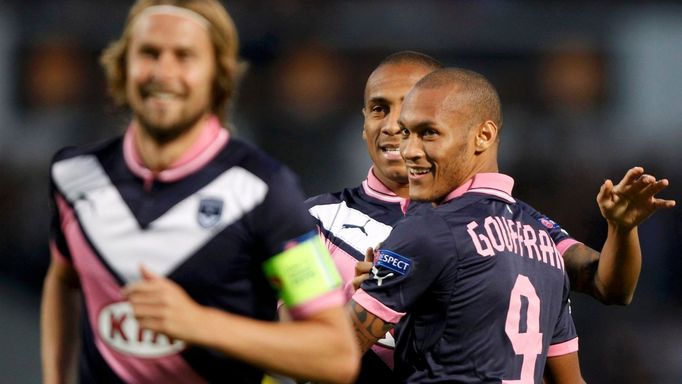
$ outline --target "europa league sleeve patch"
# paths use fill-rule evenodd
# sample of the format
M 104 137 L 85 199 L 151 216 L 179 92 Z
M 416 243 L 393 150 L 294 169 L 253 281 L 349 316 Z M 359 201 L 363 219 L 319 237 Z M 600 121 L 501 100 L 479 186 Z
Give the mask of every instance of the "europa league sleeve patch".
M 387 250 L 380 249 L 379 252 L 379 256 L 376 265 L 385 268 L 394 272 L 401 275 L 405 275 L 409 272 L 411 265 L 411 260 L 397 253 Z
M 285 250 L 269 259 L 263 265 L 265 274 L 275 289 L 279 291 L 280 297 L 288 308 L 292 308 L 337 289 L 341 286 L 341 278 L 326 248 L 317 234 L 313 231 L 295 241 L 290 242 Z

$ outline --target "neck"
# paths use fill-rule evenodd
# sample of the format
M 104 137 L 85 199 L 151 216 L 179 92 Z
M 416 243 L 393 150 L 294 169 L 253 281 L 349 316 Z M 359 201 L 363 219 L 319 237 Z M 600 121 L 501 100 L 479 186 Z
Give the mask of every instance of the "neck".
M 377 179 L 392 192 L 398 196 L 405 199 L 409 198 L 409 184 L 407 180 L 403 183 L 397 182 L 387 177 L 380 172 L 378 172 L 375 167 L 372 172 Z
M 387 185 L 391 191 L 395 193 L 398 196 L 402 198 L 407 199 L 409 198 L 409 184 L 403 184 L 393 183 L 396 185 Z
M 499 168 L 497 160 L 497 150 L 493 150 L 479 154 L 480 157 L 478 162 L 474 166 L 470 175 L 467 180 L 479 173 L 499 173 Z
M 135 139 L 136 147 L 144 165 L 154 172 L 159 172 L 169 168 L 175 162 L 188 150 L 201 134 L 210 115 L 205 115 L 200 119 L 188 130 L 177 137 L 169 141 L 160 141 L 143 128 L 136 118 L 133 122 L 139 128 L 135 130 Z

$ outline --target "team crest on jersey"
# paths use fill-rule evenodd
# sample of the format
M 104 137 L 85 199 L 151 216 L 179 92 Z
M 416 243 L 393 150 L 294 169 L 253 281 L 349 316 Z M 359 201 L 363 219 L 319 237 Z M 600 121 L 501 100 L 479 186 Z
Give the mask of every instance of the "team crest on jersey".
M 539 222 L 544 226 L 549 229 L 552 229 L 557 227 L 558 225 L 557 223 L 550 219 L 546 217 L 541 217 L 540 219 L 539 217 Z
M 223 206 L 223 201 L 219 199 L 211 198 L 203 198 L 200 202 L 197 219 L 200 225 L 205 228 L 209 228 L 213 226 L 218 223 L 222 214 Z

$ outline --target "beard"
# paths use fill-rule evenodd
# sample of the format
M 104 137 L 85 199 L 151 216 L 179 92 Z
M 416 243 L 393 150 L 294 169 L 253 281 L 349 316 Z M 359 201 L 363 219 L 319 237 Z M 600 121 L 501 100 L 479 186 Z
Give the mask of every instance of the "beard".
M 205 100 L 206 104 L 202 103 L 201 98 L 197 99 L 197 95 L 192 96 L 188 89 L 182 86 L 162 83 L 157 81 L 150 81 L 139 88 L 133 84 L 128 86 L 133 87 L 129 91 L 136 96 L 129 104 L 135 117 L 143 131 L 156 142 L 162 145 L 173 141 L 187 133 L 204 117 L 212 111 L 207 99 Z M 145 105 L 150 97 L 159 92 L 167 92 L 172 94 L 173 102 L 166 106 Z
M 175 140 L 191 130 L 207 113 L 209 111 L 203 110 L 199 110 L 192 114 L 181 117 L 175 121 L 169 124 L 156 121 L 143 113 L 136 113 L 135 115 L 141 129 L 145 131 L 153 140 L 160 144 L 166 144 Z

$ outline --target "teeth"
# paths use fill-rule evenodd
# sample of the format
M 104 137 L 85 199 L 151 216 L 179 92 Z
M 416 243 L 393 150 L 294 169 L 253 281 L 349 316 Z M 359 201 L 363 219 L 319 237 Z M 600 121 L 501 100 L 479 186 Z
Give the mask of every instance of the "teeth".
M 164 100 L 168 100 L 173 98 L 176 96 L 172 93 L 160 92 L 154 92 L 149 95 L 152 97 L 158 98 Z
M 394 153 L 398 153 L 400 152 L 399 148 L 384 148 L 384 151 L 387 152 Z
M 429 169 L 421 168 L 409 168 L 409 172 L 412 174 L 416 175 L 420 175 L 429 173 Z

